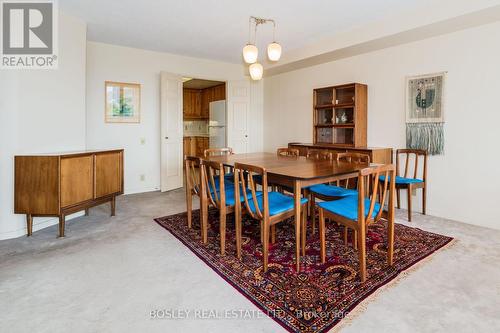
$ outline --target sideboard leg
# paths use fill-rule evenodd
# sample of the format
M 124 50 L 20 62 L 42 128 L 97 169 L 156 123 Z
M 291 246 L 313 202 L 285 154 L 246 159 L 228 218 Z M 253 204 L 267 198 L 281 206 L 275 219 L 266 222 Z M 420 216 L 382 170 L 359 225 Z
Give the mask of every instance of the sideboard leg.
M 27 220 L 27 237 L 32 236 L 33 220 L 33 218 L 31 214 L 27 214 L 26 216 Z
M 111 216 L 115 216 L 116 201 L 116 197 L 113 197 L 111 200 Z
M 87 207 L 85 210 L 85 216 L 89 216 L 89 210 Z
M 59 237 L 64 237 L 65 235 L 65 215 L 63 214 L 62 213 L 59 217 Z

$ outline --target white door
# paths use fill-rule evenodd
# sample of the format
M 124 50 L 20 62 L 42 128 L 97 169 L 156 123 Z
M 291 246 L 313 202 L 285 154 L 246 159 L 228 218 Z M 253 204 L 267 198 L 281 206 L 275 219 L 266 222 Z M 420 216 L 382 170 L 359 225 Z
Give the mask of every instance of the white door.
M 161 192 L 175 189 L 183 186 L 183 121 L 182 100 L 183 96 L 182 87 L 182 77 L 171 73 L 161 72 L 161 133 Z
M 228 146 L 232 148 L 235 153 L 247 153 L 249 146 L 249 119 L 248 119 L 250 112 L 250 80 L 239 80 L 237 81 L 228 81 L 227 94 L 227 102 L 228 120 L 227 124 Z

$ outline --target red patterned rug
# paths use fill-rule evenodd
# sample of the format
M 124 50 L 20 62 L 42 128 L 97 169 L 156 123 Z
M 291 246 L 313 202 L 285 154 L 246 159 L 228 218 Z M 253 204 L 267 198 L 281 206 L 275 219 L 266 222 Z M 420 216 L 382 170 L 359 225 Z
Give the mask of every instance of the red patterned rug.
M 230 214 L 227 222 L 226 255 L 221 257 L 218 233 L 218 212 L 212 209 L 209 214 L 209 222 L 208 245 L 201 244 L 198 210 L 193 213 L 193 228 L 188 230 L 186 213 L 154 219 L 157 223 L 169 231 L 223 278 L 264 312 L 290 332 L 326 332 L 336 325 L 364 300 L 380 288 L 394 279 L 402 272 L 451 242 L 452 238 L 397 224 L 395 226 L 395 244 L 394 265 L 391 267 L 386 264 L 386 228 L 384 223 L 378 223 L 368 227 L 367 244 L 367 281 L 362 285 L 358 277 L 358 259 L 357 252 L 351 245 L 345 246 L 342 238 L 341 227 L 327 222 L 326 238 L 327 242 L 327 263 L 320 264 L 319 238 L 308 233 L 306 256 L 302 257 L 301 272 L 297 274 L 294 267 L 295 234 L 293 223 L 284 222 L 277 225 L 276 243 L 271 245 L 269 257 L 269 268 L 266 274 L 262 272 L 260 233 L 257 223 L 249 218 L 244 218 L 243 237 L 243 256 L 241 261 L 235 257 L 234 219 Z

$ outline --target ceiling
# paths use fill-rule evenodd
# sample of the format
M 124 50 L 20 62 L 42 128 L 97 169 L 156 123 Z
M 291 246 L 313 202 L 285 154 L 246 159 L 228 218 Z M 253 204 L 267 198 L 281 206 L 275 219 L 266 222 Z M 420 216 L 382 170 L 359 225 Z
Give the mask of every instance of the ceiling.
M 81 18 L 88 23 L 88 40 L 132 47 L 242 64 L 241 50 L 248 40 L 248 19 L 250 15 L 276 19 L 278 27 L 276 38 L 283 47 L 283 52 L 300 48 L 329 36 L 365 25 L 413 8 L 418 5 L 419 0 L 262 0 L 245 1 L 223 0 L 78 0 L 62 0 L 58 2 L 62 11 Z M 270 25 L 259 26 L 257 46 L 261 50 L 265 50 L 265 45 L 272 40 L 272 29 Z M 260 60 L 265 57 L 260 53 Z
M 196 79 L 191 79 L 183 82 L 183 88 L 198 89 L 204 89 L 216 86 L 224 83 L 225 82 L 208 80 Z

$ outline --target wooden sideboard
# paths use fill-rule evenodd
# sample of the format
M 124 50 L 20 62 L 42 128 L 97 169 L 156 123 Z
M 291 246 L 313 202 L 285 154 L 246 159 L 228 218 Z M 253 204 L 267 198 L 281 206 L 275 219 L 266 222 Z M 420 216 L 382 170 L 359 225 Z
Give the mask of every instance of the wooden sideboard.
M 111 216 L 115 216 L 115 200 L 117 195 L 123 194 L 123 150 L 92 151 L 84 151 L 56 154 L 31 155 L 15 156 L 15 188 L 14 209 L 16 214 L 27 214 L 27 235 L 31 237 L 33 224 L 33 217 L 44 216 L 52 216 L 59 217 L 59 236 L 64 237 L 65 221 L 65 216 L 83 210 L 88 216 L 88 208 L 107 202 L 111 203 Z
M 361 147 L 350 147 L 338 145 L 329 144 L 297 143 L 290 143 L 287 145 L 291 148 L 295 148 L 299 150 L 300 156 L 306 156 L 309 149 L 322 149 L 327 150 L 334 153 L 349 152 L 354 152 L 366 154 L 370 156 L 370 160 L 372 163 L 385 164 L 392 164 L 392 148 L 383 148 Z

